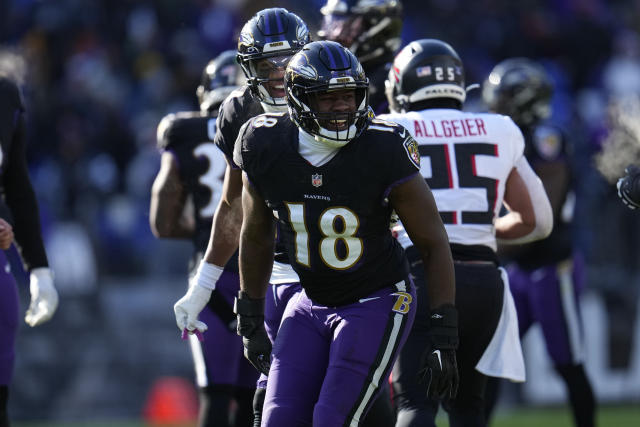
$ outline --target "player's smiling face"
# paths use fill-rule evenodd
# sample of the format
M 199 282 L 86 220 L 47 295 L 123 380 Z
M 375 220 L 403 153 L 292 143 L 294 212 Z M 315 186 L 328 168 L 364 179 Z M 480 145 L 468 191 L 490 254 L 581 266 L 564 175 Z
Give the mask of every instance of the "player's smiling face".
M 333 113 L 332 119 L 321 120 L 321 126 L 329 130 L 339 131 L 348 129 L 350 123 L 350 119 L 356 111 L 356 95 L 354 89 L 342 89 L 338 90 L 328 91 L 317 93 L 315 100 L 317 113 Z
M 258 78 L 264 79 L 268 79 L 268 81 L 263 83 L 263 85 L 271 97 L 276 98 L 285 98 L 284 81 L 284 76 L 285 68 L 291 57 L 288 56 L 269 58 L 261 60 L 256 63 L 256 69 Z

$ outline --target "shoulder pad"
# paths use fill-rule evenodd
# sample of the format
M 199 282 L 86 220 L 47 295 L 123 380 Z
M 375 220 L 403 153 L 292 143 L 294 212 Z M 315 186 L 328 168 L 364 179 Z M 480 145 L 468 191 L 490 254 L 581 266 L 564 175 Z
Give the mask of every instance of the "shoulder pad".
M 262 128 L 260 127 L 269 128 L 274 126 L 284 118 L 287 113 L 283 112 L 276 112 L 272 113 L 264 113 L 256 116 L 250 119 L 249 122 L 252 128 Z
M 287 113 L 266 113 L 254 117 L 244 123 L 238 135 L 238 140 L 234 145 L 234 154 L 233 159 L 235 164 L 246 171 L 255 173 L 267 169 L 272 162 L 278 157 L 286 145 L 280 143 L 285 139 L 290 137 L 290 128 L 296 126 L 290 121 Z
M 166 150 L 169 144 L 169 140 L 168 136 L 176 118 L 176 114 L 172 113 L 162 118 L 158 126 L 156 135 L 157 139 L 157 148 L 161 151 Z
M 200 112 L 185 111 L 171 114 L 164 117 L 159 124 L 157 130 L 157 147 L 161 150 L 165 150 L 172 146 L 189 142 L 201 142 L 208 139 L 211 140 L 215 134 L 215 126 L 216 118 L 211 116 L 204 115 Z M 210 128 L 213 124 L 213 129 Z
M 373 131 L 378 131 L 401 134 L 399 135 L 405 138 L 406 129 L 397 123 L 379 118 L 376 117 L 371 120 L 367 129 Z

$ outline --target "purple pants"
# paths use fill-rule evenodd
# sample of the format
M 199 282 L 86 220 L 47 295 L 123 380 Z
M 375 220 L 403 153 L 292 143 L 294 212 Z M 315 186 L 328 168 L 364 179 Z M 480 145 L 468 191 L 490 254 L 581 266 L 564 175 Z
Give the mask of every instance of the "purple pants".
M 291 283 L 273 284 L 269 285 L 265 299 L 265 329 L 272 343 L 275 342 L 276 337 L 286 306 L 291 299 L 303 289 L 298 281 Z M 267 376 L 261 373 L 256 386 L 260 388 L 266 388 L 267 380 Z
M 12 274 L 4 251 L 0 251 L 0 385 L 8 385 L 11 383 L 14 367 L 16 338 L 19 321 L 19 300 L 16 282 Z
M 575 256 L 573 260 L 542 267 L 532 271 L 526 271 L 519 268 L 515 265 L 509 265 L 507 269 L 509 276 L 510 288 L 514 298 L 518 319 L 520 335 L 523 336 L 534 322 L 538 322 L 542 329 L 548 353 L 556 365 L 577 364 L 583 362 L 582 329 L 578 300 L 584 281 L 584 262 L 580 256 Z
M 207 306 L 200 314 L 199 319 L 208 325 L 208 330 L 203 334 L 204 338 L 203 342 L 191 339 L 198 386 L 202 387 L 206 386 L 227 385 L 249 388 L 254 388 L 258 377 L 258 371 L 244 358 L 242 339 L 233 331 Z M 239 275 L 225 271 L 221 276 L 216 285 L 216 290 L 232 308 L 233 301 L 239 290 Z M 197 354 L 200 348 L 202 358 Z M 204 367 L 200 366 L 204 360 Z M 206 371 L 206 378 L 202 377 Z
M 316 304 L 302 291 L 293 297 L 287 306 L 275 341 L 263 412 L 262 426 L 297 426 L 332 427 L 357 423 L 364 417 L 373 399 L 386 384 L 390 371 L 413 323 L 416 310 L 414 285 L 408 279 L 390 287 L 385 287 L 352 304 L 338 307 L 329 307 Z

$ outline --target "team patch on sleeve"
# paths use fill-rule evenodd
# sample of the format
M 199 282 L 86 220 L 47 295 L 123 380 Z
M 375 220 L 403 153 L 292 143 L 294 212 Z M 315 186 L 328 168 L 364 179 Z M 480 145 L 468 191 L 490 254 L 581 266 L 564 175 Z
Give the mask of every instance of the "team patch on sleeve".
M 409 158 L 415 167 L 419 170 L 420 168 L 420 156 L 417 142 L 415 140 L 410 134 L 404 141 L 403 144 L 406 152 Z
M 542 159 L 550 161 L 555 160 L 561 156 L 563 148 L 561 132 L 549 126 L 540 126 L 534 131 L 533 142 L 535 149 Z

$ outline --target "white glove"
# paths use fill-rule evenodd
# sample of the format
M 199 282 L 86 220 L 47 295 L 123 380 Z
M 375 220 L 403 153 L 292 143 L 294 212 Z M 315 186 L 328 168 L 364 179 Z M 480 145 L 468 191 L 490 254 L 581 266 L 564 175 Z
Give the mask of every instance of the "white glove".
M 174 304 L 174 311 L 178 328 L 183 331 L 186 329 L 190 334 L 196 330 L 202 333 L 208 329 L 207 325 L 203 322 L 198 320 L 199 314 L 207 304 L 211 296 L 212 290 L 203 287 L 197 284 L 192 285 L 194 286 L 190 286 L 186 294 Z
M 39 267 L 30 271 L 30 286 L 31 302 L 25 316 L 25 322 L 32 327 L 36 326 L 49 320 L 53 315 L 57 309 L 59 298 L 53 283 L 53 274 L 49 267 Z
M 208 328 L 206 324 L 198 320 L 199 314 L 207 304 L 215 287 L 217 281 L 223 272 L 223 268 L 207 262 L 202 259 L 195 274 L 189 281 L 189 290 L 182 298 L 175 303 L 174 307 L 174 311 L 178 328 L 183 332 L 183 337 L 185 337 L 185 329 L 190 333 L 194 333 L 196 330 L 201 333 L 205 332 Z

